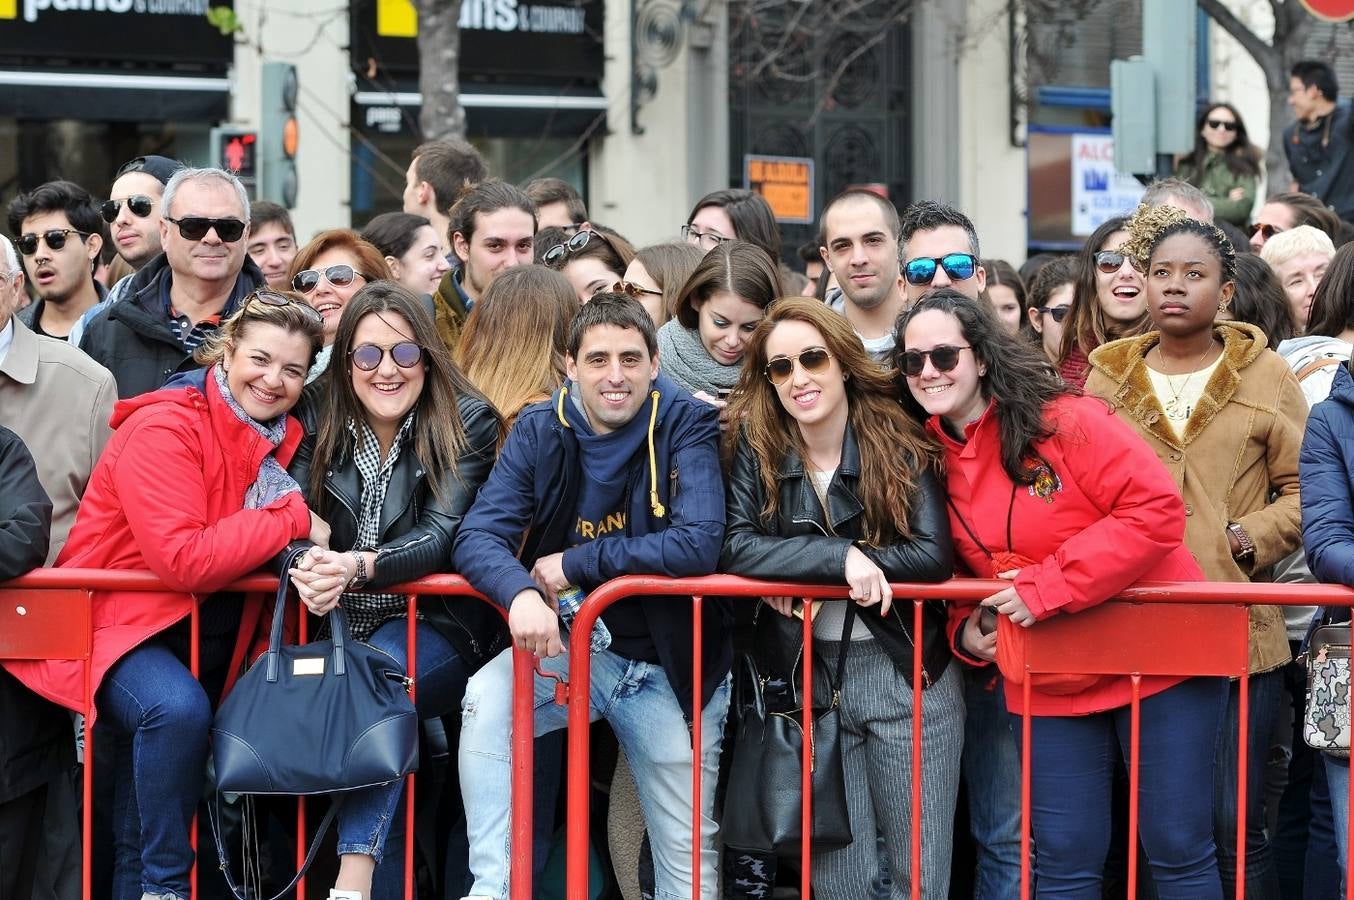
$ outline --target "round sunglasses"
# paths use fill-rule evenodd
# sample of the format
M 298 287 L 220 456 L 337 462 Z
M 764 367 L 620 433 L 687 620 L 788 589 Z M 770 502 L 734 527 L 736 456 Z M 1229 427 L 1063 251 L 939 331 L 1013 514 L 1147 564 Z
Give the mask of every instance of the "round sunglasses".
M 813 347 L 790 356 L 778 356 L 769 360 L 764 369 L 766 375 L 772 384 L 778 386 L 784 383 L 792 376 L 796 363 L 808 374 L 819 374 L 827 370 L 832 358 L 828 350 L 821 347 Z
M 968 346 L 939 345 L 928 351 L 907 350 L 901 356 L 902 367 L 905 374 L 911 378 L 921 375 L 928 357 L 936 371 L 943 373 L 952 371 L 957 365 L 961 351 L 972 349 Z
M 37 251 L 39 239 L 43 241 L 51 251 L 55 252 L 64 249 L 70 234 L 79 235 L 82 240 L 88 237 L 89 233 L 73 229 L 50 229 L 40 234 L 32 233 L 26 233 L 17 238 L 14 243 L 21 254 L 25 256 L 33 256 Z
M 1133 262 L 1128 256 L 1118 251 L 1099 251 L 1093 256 L 1097 269 L 1104 274 L 1113 274 L 1121 268 L 1126 260 Z
M 378 368 L 387 352 L 399 368 L 406 369 L 416 367 L 423 360 L 423 350 L 418 344 L 411 341 L 401 341 L 387 349 L 375 344 L 367 343 L 359 345 L 350 352 L 350 358 L 353 365 L 363 371 L 372 371 Z
M 942 269 L 951 281 L 962 281 L 973 277 L 976 272 L 977 260 L 974 255 L 967 253 L 953 253 L 934 258 L 920 257 L 906 261 L 904 272 L 907 282 L 915 286 L 928 285 L 932 282 L 938 269 Z
M 310 269 L 300 271 L 292 278 L 292 285 L 294 289 L 302 294 L 307 294 L 317 288 L 322 277 L 335 287 L 344 287 L 350 285 L 358 275 L 368 282 L 374 280 L 369 276 L 356 270 L 352 266 L 345 264 L 338 264 L 326 268 L 322 270 Z
M 222 243 L 233 243 L 241 239 L 247 223 L 235 218 L 213 218 L 194 216 L 187 216 L 180 219 L 175 219 L 166 215 L 162 216 L 163 220 L 177 226 L 180 234 L 185 240 L 196 241 L 203 240 L 209 231 L 214 230 Z
M 151 197 L 144 195 L 133 195 L 124 199 L 110 199 L 103 202 L 100 207 L 101 217 L 109 224 L 114 223 L 118 216 L 122 205 L 126 204 L 128 208 L 136 217 L 145 218 L 150 216 L 155 202 Z

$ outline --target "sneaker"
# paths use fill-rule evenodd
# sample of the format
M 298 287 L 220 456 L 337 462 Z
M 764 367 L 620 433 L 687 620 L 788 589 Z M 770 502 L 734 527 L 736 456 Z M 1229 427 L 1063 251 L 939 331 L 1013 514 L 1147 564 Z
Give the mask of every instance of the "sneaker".
M 360 891 L 330 889 L 328 900 L 364 900 Z

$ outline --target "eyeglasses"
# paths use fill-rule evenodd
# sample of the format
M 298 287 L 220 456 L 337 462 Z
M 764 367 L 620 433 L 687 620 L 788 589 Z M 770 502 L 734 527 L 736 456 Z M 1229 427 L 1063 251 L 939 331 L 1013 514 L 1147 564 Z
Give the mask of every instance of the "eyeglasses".
M 304 295 L 309 293 L 318 287 L 322 275 L 333 287 L 344 287 L 352 283 L 358 275 L 368 282 L 374 280 L 370 276 L 355 270 L 352 266 L 345 264 L 337 264 L 321 270 L 309 269 L 298 272 L 292 279 L 292 285 L 294 289 Z
M 1230 132 L 1234 132 L 1238 130 L 1238 123 L 1234 121 L 1228 121 L 1213 119 L 1206 119 L 1206 123 L 1209 128 L 1224 130 Z
M 680 231 L 683 238 L 686 242 L 699 246 L 703 249 L 709 251 L 720 244 L 733 239 L 711 231 L 701 232 L 689 223 L 681 227 Z
M 1255 237 L 1258 233 L 1267 241 L 1276 235 L 1285 231 L 1285 229 L 1266 223 L 1256 223 L 1250 228 L 1249 237 Z
M 196 241 L 202 240 L 213 229 L 222 243 L 234 243 L 242 238 L 246 224 L 237 218 L 212 218 L 191 216 L 175 219 L 165 215 L 162 219 L 177 226 L 180 234 L 185 240 Z
M 372 343 L 358 345 L 351 351 L 350 358 L 353 365 L 363 371 L 372 371 L 378 368 L 387 352 L 398 367 L 405 369 L 416 367 L 423 360 L 423 349 L 416 343 L 409 341 L 402 341 L 387 349 Z
M 641 300 L 644 295 L 656 296 L 662 296 L 662 291 L 646 288 L 631 282 L 625 281 L 618 281 L 611 288 L 611 292 L 616 293 L 624 293 L 637 300 Z
M 293 305 L 304 311 L 304 314 L 318 322 L 323 322 L 323 316 L 309 304 L 280 292 L 269 289 L 258 289 L 246 299 L 245 306 L 257 302 L 270 307 L 284 307 Z
M 1044 306 L 1035 308 L 1042 315 L 1050 315 L 1055 323 L 1061 323 L 1070 314 L 1071 308 L 1070 304 L 1061 306 L 1053 307 Z
M 901 356 L 903 371 L 909 377 L 919 376 L 923 370 L 928 357 L 936 370 L 943 373 L 952 371 L 958 364 L 960 351 L 972 348 L 967 346 L 939 345 L 928 351 L 907 350 Z
M 117 218 L 121 207 L 125 202 L 131 213 L 140 218 L 145 218 L 151 215 L 154 203 L 151 197 L 144 195 L 134 195 L 123 200 L 110 199 L 103 202 L 100 208 L 102 218 L 111 225 Z
M 80 236 L 81 240 L 88 237 L 90 233 L 68 228 L 66 229 L 51 229 L 40 234 L 32 233 L 23 234 L 15 241 L 15 245 L 21 254 L 25 256 L 33 256 L 37 251 L 39 239 L 43 240 L 51 251 L 59 251 L 64 248 L 67 242 L 67 235 L 74 234 Z
M 792 376 L 796 362 L 807 374 L 819 374 L 827 370 L 832 358 L 828 350 L 821 347 L 813 347 L 791 356 L 778 356 L 769 360 L 764 369 L 766 375 L 773 385 L 780 386 Z
M 553 246 L 542 255 L 541 262 L 550 267 L 562 266 L 569 255 L 585 248 L 594 237 L 607 245 L 613 252 L 617 252 L 614 244 L 604 233 L 590 230 L 581 230 L 576 233 L 565 242 Z
M 908 283 L 919 286 L 931 284 L 939 267 L 952 281 L 964 281 L 974 276 L 977 266 L 977 260 L 974 255 L 967 253 L 952 253 L 941 257 L 930 258 L 920 257 L 907 261 L 904 268 L 905 277 Z
M 1094 254 L 1095 263 L 1099 271 L 1105 274 L 1112 274 L 1118 271 L 1129 257 L 1118 251 L 1100 251 Z

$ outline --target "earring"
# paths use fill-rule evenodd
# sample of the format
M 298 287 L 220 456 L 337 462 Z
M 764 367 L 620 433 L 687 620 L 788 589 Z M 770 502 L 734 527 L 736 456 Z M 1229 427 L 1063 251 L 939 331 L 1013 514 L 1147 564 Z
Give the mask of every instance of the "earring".
M 1228 307 L 1228 303 L 1224 301 L 1218 302 L 1218 312 L 1225 312 Z

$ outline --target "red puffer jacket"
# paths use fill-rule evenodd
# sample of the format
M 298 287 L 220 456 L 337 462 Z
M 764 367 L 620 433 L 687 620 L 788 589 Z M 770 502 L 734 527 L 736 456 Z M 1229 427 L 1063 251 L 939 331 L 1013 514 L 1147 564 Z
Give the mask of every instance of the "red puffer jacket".
M 189 615 L 194 603 L 265 564 L 292 540 L 309 535 L 311 518 L 301 493 L 294 492 L 263 509 L 243 509 L 244 497 L 272 446 L 231 411 L 209 371 L 204 393 L 194 388 L 165 389 L 118 402 L 111 423 L 116 430 L 92 474 L 69 539 L 55 565 L 61 567 L 152 571 L 171 590 L 164 592 L 91 591 L 93 629 L 92 674 L 95 690 L 110 667 L 130 650 Z M 11 661 L 4 665 L 37 693 L 72 709 L 82 707 L 83 682 L 80 665 L 71 661 Z M 246 603 L 231 670 L 236 672 L 260 620 L 260 605 L 255 597 Z M 301 426 L 289 416 L 285 436 L 275 455 L 285 467 L 303 436 Z

